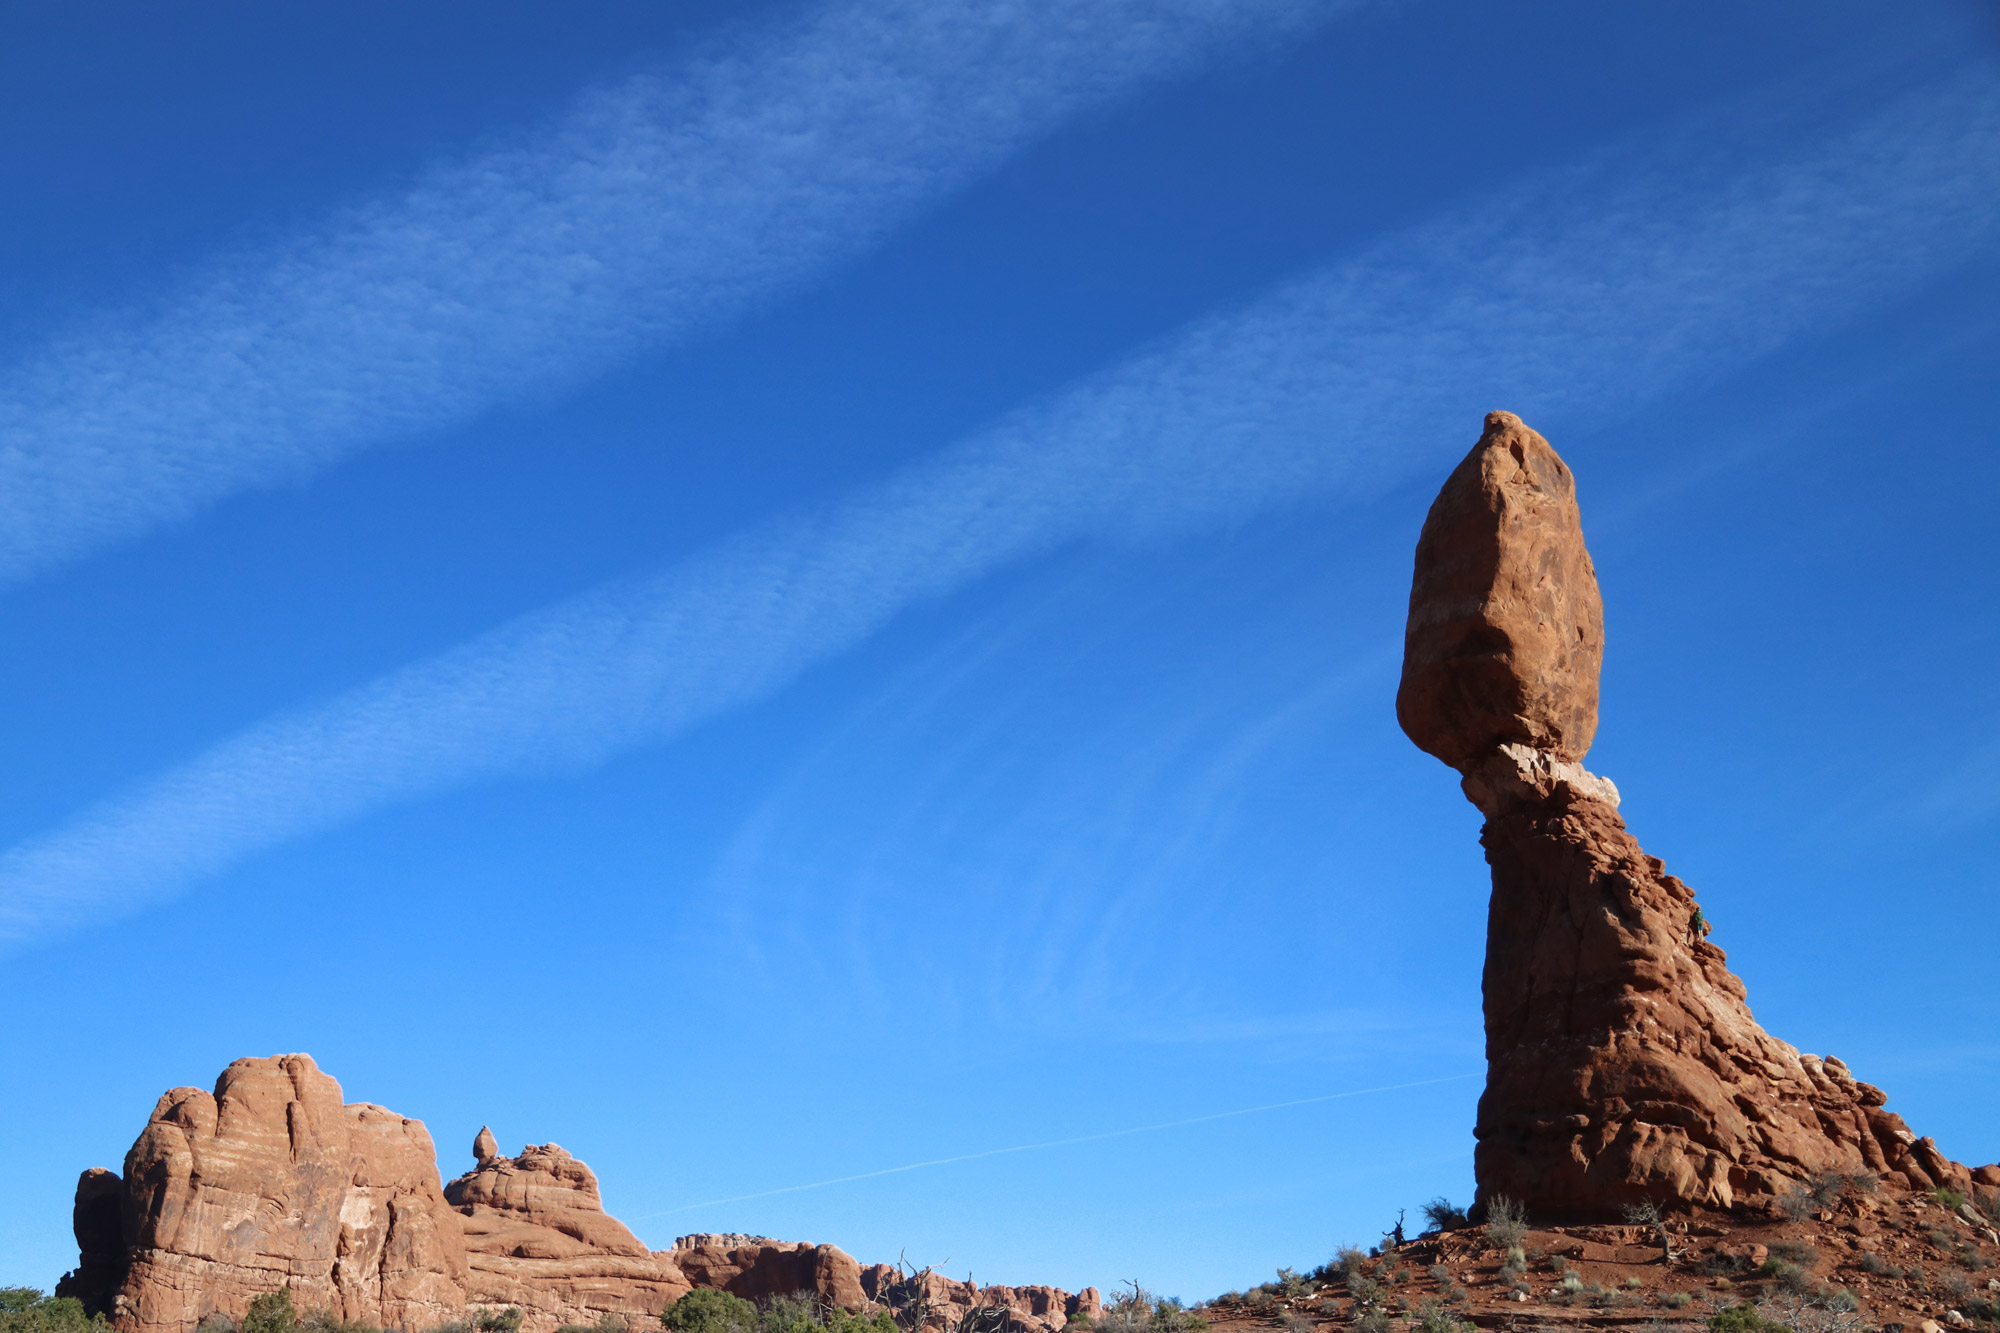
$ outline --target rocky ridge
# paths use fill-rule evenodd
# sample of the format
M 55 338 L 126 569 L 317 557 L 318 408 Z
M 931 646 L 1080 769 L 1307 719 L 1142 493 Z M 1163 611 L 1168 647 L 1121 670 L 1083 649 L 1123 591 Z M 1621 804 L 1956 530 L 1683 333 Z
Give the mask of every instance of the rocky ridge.
M 923 1303 L 954 1324 L 972 1309 L 1009 1310 L 1019 1333 L 1053 1333 L 1073 1314 L 1101 1308 L 1094 1288 L 1074 1295 L 1049 1287 L 981 1287 L 883 1265 L 863 1266 L 838 1248 L 737 1235 L 691 1235 L 655 1252 L 604 1210 L 595 1173 L 556 1144 L 531 1145 L 507 1158 L 484 1126 L 473 1142 L 474 1169 L 443 1184 L 426 1127 L 371 1103 L 345 1104 L 339 1084 L 304 1054 L 235 1060 L 212 1091 L 177 1087 L 162 1096 L 118 1173 L 95 1167 L 80 1177 L 73 1219 L 81 1258 L 56 1290 L 109 1317 L 120 1333 L 189 1333 L 210 1313 L 240 1320 L 255 1297 L 289 1285 L 296 1307 L 382 1328 L 425 1329 L 509 1307 L 522 1311 L 522 1333 L 547 1333 L 565 1324 L 652 1326 L 666 1306 L 695 1288 L 715 1288 L 749 1299 L 803 1293 L 853 1314 Z

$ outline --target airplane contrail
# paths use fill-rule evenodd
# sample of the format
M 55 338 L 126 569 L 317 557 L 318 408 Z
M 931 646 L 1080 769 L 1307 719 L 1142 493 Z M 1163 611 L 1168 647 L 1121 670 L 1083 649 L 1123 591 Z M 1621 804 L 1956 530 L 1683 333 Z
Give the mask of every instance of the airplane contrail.
M 642 1221 L 707 1207 L 771 1197 L 998 1156 L 1106 1140 L 1302 1106 L 1482 1077 L 1479 1072 L 1453 1075 L 1322 1095 L 1091 1134 L 1005 1147 L 903 1165 L 731 1197 L 686 1204 L 631 1219 Z

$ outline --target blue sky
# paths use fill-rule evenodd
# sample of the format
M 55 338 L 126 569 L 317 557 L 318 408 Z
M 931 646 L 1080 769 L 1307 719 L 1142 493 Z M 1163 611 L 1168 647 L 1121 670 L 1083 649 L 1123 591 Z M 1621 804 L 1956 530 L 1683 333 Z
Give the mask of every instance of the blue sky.
M 1889 1089 L 1893 1107 L 1962 1161 L 2000 1160 L 1996 879 L 2000 470 L 1989 441 L 2000 406 L 2000 25 L 1987 5 L 1111 1 L 986 5 L 848 0 L 826 4 L 18 7 L 0 22 L 1 218 L 12 298 L 0 314 L 0 688 L 7 695 L 0 866 L 5 1140 L 27 1146 L 0 1202 L 0 1281 L 48 1286 L 72 1260 L 67 1203 L 77 1170 L 118 1163 L 157 1094 L 248 1054 L 311 1051 L 349 1093 L 425 1119 L 452 1174 L 487 1122 L 506 1146 L 558 1140 L 599 1169 L 609 1206 L 658 1247 L 687 1230 L 755 1230 L 1012 1282 L 1148 1286 L 1198 1299 L 1366 1240 L 1436 1193 L 1468 1197 L 1485 888 L 1475 814 L 1391 711 L 1411 547 L 1429 496 L 1496 406 L 1522 412 L 1574 465 L 1609 608 L 1603 723 L 1589 765 L 1619 782 L 1634 832 L 1698 890 L 1767 1027 Z

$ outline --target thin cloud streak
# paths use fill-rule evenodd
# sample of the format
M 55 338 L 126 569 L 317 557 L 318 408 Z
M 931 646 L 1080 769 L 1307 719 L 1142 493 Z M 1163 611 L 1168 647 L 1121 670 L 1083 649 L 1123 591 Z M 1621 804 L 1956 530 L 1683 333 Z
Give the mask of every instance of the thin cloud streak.
M 1150 541 L 1237 520 L 1262 508 L 1377 488 L 1454 458 L 1487 408 L 1507 405 L 1577 429 L 1746 364 L 1800 334 L 1853 316 L 1993 244 L 2000 200 L 1983 175 L 1963 168 L 2000 152 L 2000 86 L 1977 70 L 1937 81 L 1789 161 L 1746 161 L 1732 176 L 1691 182 L 1635 149 L 1472 207 L 1283 287 L 820 512 L 768 524 L 665 572 L 568 600 L 311 709 L 256 726 L 170 773 L 0 857 L 0 941 L 20 941 L 157 897 L 275 845 L 380 808 L 484 779 L 575 772 L 776 691 L 814 663 L 857 643 L 912 604 L 941 596 L 997 568 L 1079 540 Z
M 272 249 L 218 263 L 147 308 L 102 317 L 0 375 L 0 587 L 100 546 L 179 519 L 230 493 L 299 478 L 363 449 L 437 429 L 514 400 L 562 389 L 648 346 L 666 345 L 745 311 L 862 249 L 920 207 L 1076 113 L 1230 52 L 1292 37 L 1344 9 L 1349 0 L 1028 0 L 1002 5 L 939 5 L 926 0 L 851 0 L 816 7 L 736 48 L 711 49 L 673 68 L 590 93 L 560 124 L 430 173 L 406 192 L 362 204 Z
M 1086 1135 L 1000 1148 L 908 1164 L 819 1181 L 684 1205 L 636 1217 L 633 1221 L 643 1221 L 698 1209 L 812 1190 L 937 1167 L 1038 1150 L 1096 1142 L 1274 1111 L 1482 1077 L 1478 1071 L 1293 1100 Z

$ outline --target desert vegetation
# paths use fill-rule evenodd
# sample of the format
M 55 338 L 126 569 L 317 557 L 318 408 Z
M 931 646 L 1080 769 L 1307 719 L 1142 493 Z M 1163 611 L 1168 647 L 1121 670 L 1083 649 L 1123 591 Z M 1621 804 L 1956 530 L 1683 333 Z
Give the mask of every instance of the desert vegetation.
M 81 1303 L 75 1299 L 47 1296 L 39 1289 L 27 1287 L 0 1288 L 0 1333 L 85 1333 L 106 1327 L 102 1319 L 87 1316 Z

